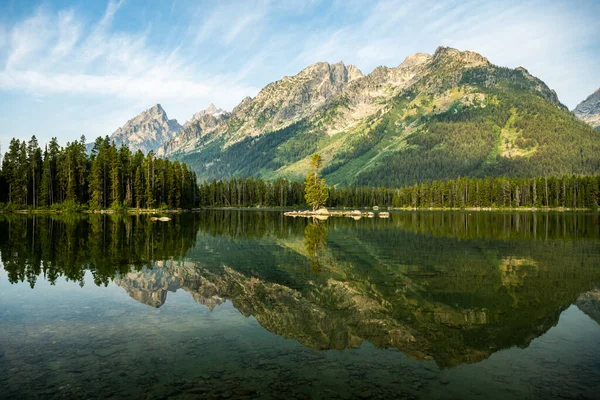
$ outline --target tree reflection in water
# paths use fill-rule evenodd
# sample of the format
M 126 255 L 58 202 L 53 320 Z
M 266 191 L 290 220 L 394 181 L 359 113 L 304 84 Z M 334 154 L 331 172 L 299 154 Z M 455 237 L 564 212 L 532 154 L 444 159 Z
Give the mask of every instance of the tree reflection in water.
M 320 253 L 325 248 L 327 241 L 327 229 L 326 222 L 314 218 L 309 222 L 304 231 L 304 245 L 307 253 L 309 254 L 311 266 L 311 272 L 316 273 L 321 272 Z

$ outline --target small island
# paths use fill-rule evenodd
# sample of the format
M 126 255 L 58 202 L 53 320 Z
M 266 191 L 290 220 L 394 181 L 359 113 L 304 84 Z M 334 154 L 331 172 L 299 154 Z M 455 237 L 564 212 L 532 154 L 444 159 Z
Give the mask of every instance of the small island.
M 370 218 L 374 218 L 376 214 L 370 211 L 364 212 L 359 210 L 347 211 L 331 211 L 323 207 L 329 197 L 328 188 L 325 179 L 320 176 L 319 171 L 322 165 L 322 157 L 318 154 L 314 154 L 311 159 L 310 169 L 305 179 L 305 199 L 308 205 L 312 206 L 312 210 L 296 211 L 289 211 L 284 213 L 285 216 L 298 217 L 308 217 L 325 220 L 331 217 L 348 217 L 357 220 L 365 217 Z M 381 218 L 389 218 L 389 212 L 379 212 L 377 215 Z M 372 209 L 378 211 L 378 207 L 376 206 Z
M 371 218 L 377 217 L 382 218 L 389 218 L 390 214 L 389 212 L 381 212 L 375 213 L 371 211 L 362 211 L 358 210 L 348 211 L 336 211 L 338 210 L 331 211 L 325 208 L 321 208 L 317 210 L 289 211 L 284 213 L 285 216 L 298 217 L 310 217 L 324 220 L 330 217 L 347 217 L 352 218 L 356 220 L 360 219 L 364 217 Z

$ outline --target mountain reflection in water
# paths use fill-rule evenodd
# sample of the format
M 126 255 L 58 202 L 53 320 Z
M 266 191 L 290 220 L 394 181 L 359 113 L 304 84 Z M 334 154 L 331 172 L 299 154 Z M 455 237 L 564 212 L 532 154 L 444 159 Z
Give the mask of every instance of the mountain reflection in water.
M 27 281 L 33 288 L 40 274 L 53 283 L 60 275 L 84 285 L 85 270 L 91 270 L 96 285 L 105 285 L 112 280 L 137 301 L 158 308 L 167 300 L 167 293 L 182 289 L 211 309 L 228 299 L 244 316 L 253 316 L 265 329 L 315 349 L 355 348 L 367 341 L 380 348 L 397 348 L 413 359 L 433 359 L 443 367 L 482 361 L 498 350 L 515 346 L 524 347 L 557 323 L 560 313 L 573 303 L 597 321 L 600 313 L 598 292 L 593 290 L 600 280 L 597 215 L 537 214 L 398 213 L 390 220 L 300 220 L 285 218 L 275 212 L 207 212 L 177 216 L 171 223 L 156 223 L 143 216 L 3 217 L 0 244 L 3 265 L 11 282 Z

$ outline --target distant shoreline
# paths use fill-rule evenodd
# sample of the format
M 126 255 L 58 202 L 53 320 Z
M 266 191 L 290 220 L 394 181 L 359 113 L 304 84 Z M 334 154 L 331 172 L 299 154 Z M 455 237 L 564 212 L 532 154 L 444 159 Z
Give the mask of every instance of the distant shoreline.
M 0 210 L 0 214 L 63 214 L 67 213 L 88 214 L 174 214 L 200 211 L 205 210 L 200 208 L 190 209 L 143 209 L 132 208 L 124 210 L 112 210 L 108 209 L 104 210 L 55 210 L 39 209 L 5 210 Z
M 202 207 L 204 208 L 184 209 L 142 209 L 132 208 L 125 210 L 54 210 L 40 209 L 0 210 L 0 214 L 64 214 L 69 213 L 86 214 L 175 214 L 204 211 L 208 210 L 225 211 L 258 211 L 297 212 L 301 213 L 311 211 L 307 208 L 293 207 Z M 380 207 L 378 211 L 453 211 L 476 212 L 496 212 L 500 211 L 511 212 L 581 212 L 585 211 L 590 212 L 600 212 L 600 208 L 540 207 L 520 207 L 516 208 L 498 207 L 467 207 L 463 208 L 423 207 Z M 351 212 L 352 210 L 371 211 L 372 207 L 348 207 L 344 208 L 330 208 L 329 210 L 333 212 Z
M 437 207 L 379 207 L 379 211 L 464 211 L 487 212 L 508 211 L 531 212 L 558 212 L 583 211 L 600 212 L 600 208 L 580 208 L 558 207 L 520 207 L 516 208 L 502 207 L 466 207 L 462 208 L 458 207 L 449 208 Z M 246 211 L 296 211 L 301 212 L 310 210 L 309 208 L 293 207 L 252 207 L 205 207 L 201 210 L 214 210 L 231 211 L 235 210 Z M 350 212 L 354 210 L 373 211 L 372 207 L 354 207 L 337 208 L 333 207 L 327 209 L 331 211 L 339 211 Z

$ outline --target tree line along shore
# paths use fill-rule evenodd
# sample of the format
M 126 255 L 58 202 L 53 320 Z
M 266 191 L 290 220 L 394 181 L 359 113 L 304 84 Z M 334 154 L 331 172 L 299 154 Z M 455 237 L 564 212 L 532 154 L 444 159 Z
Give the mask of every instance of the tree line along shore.
M 13 139 L 2 160 L 0 174 L 0 212 L 24 211 L 56 212 L 67 211 L 106 212 L 173 212 L 203 208 L 306 208 L 307 204 L 315 210 L 320 207 L 336 209 L 381 207 L 388 209 L 460 209 L 479 210 L 504 209 L 598 209 L 600 205 L 600 175 L 580 175 L 525 178 L 510 177 L 460 178 L 448 180 L 434 180 L 399 188 L 370 187 L 328 187 L 320 176 L 321 158 L 316 154 L 304 183 L 283 178 L 268 180 L 251 177 L 235 177 L 198 184 L 196 174 L 184 163 L 157 158 L 152 151 L 145 156 L 140 150 L 133 154 L 126 145 L 118 147 L 108 137 L 96 139 L 91 151 L 87 151 L 84 137 L 61 148 L 54 137 L 42 151 L 34 135 L 29 142 Z
M 196 174 L 188 168 L 186 164 L 155 157 L 153 152 L 144 155 L 140 150 L 133 154 L 125 144 L 119 147 L 107 137 L 97 139 L 88 153 L 84 137 L 61 148 L 54 137 L 42 151 L 35 136 L 27 142 L 13 139 L 3 158 L 0 173 L 0 203 L 5 211 L 25 209 L 59 211 L 106 210 L 151 209 L 191 209 L 198 206 L 198 188 Z
M 480 210 L 505 209 L 598 209 L 600 200 L 600 175 L 588 176 L 541 177 L 535 178 L 460 178 L 452 180 L 432 181 L 400 188 L 368 187 L 327 187 L 327 198 L 321 205 L 329 209 L 368 208 L 377 207 L 389 209 L 459 209 Z M 232 178 L 200 184 L 199 196 L 202 207 L 221 208 L 271 207 L 288 208 L 306 207 L 304 184 L 282 178 L 271 181 L 254 178 Z

